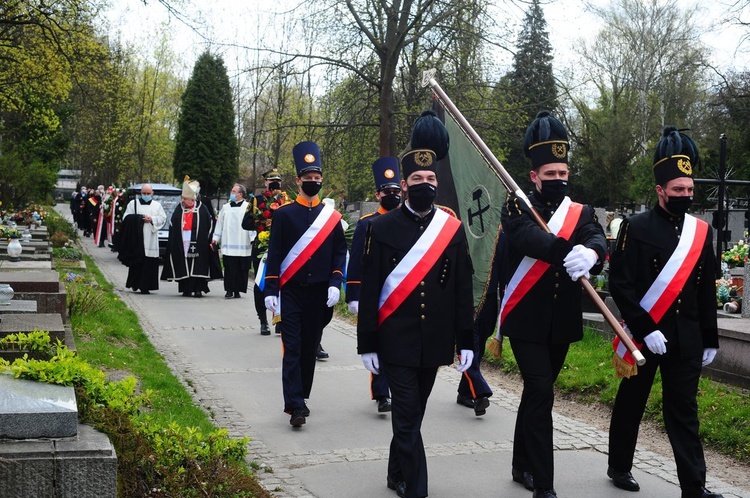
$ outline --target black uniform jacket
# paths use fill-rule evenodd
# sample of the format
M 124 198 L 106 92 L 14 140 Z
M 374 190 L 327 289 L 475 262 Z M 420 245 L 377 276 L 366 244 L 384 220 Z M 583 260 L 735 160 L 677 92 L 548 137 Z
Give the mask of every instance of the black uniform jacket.
M 718 342 L 715 284 L 715 270 L 716 266 L 712 244 L 712 230 L 709 228 L 702 252 L 696 265 L 676 300 L 657 324 L 640 305 L 640 301 L 656 278 L 677 246 L 684 219 L 674 217 L 658 206 L 650 211 L 632 216 L 622 222 L 615 250 L 610 259 L 609 288 L 626 324 L 636 340 L 642 343 L 645 336 L 656 330 L 660 330 L 666 338 L 668 351 L 678 348 L 683 358 L 699 356 L 704 348 L 718 348 Z
M 463 226 L 458 230 L 443 253 L 418 286 L 382 324 L 378 327 L 378 305 L 380 292 L 386 278 L 416 242 L 434 217 L 435 209 L 423 219 L 404 206 L 370 220 L 365 246 L 362 269 L 362 279 L 357 330 L 359 354 L 377 352 L 381 361 L 412 367 L 434 367 L 453 363 L 456 349 L 472 349 L 473 301 L 471 276 L 473 271 Z
M 270 233 L 264 292 L 264 296 L 276 296 L 279 292 L 279 279 L 281 263 L 294 245 L 312 224 L 325 206 L 317 199 L 310 205 L 299 196 L 296 201 L 281 206 L 273 213 L 273 224 Z M 303 266 L 288 280 L 306 285 L 328 282 L 329 286 L 340 288 L 343 280 L 343 272 L 345 268 L 347 247 L 342 226 L 339 222 L 333 230 Z
M 533 220 L 521 199 L 518 203 L 524 213 L 520 216 L 511 216 L 506 205 L 501 214 L 503 230 L 499 242 L 508 244 L 504 249 L 505 256 L 500 266 L 500 287 L 504 290 L 524 256 L 528 256 L 552 264 L 539 280 L 514 307 L 501 323 L 501 335 L 537 343 L 567 344 L 580 340 L 583 334 L 582 311 L 582 291 L 580 283 L 572 281 L 563 265 L 563 260 L 574 245 L 581 244 L 595 251 L 599 258 L 589 273 L 598 274 L 601 270 L 606 257 L 606 242 L 603 230 L 597 219 L 593 207 L 584 206 L 577 224 L 570 238 L 566 240 L 544 231 Z M 529 197 L 532 204 L 545 221 L 549 221 L 558 205 L 547 203 L 536 191 Z
M 185 257 L 182 236 L 182 219 L 183 209 L 181 204 L 176 207 L 172 215 L 166 251 L 164 267 L 162 271 L 161 280 L 181 280 L 191 277 L 198 277 L 212 279 L 222 279 L 222 273 L 218 253 L 211 249 L 210 245 L 215 225 L 215 221 L 207 207 L 204 203 L 198 203 L 193 223 L 193 234 L 192 238 L 195 242 L 195 249 L 198 257 L 191 258 L 191 262 Z
M 370 221 L 383 214 L 388 212 L 380 206 L 377 211 L 363 216 L 359 219 L 355 228 L 352 238 L 349 261 L 346 276 L 346 302 L 358 301 L 360 296 L 362 258 L 364 250 L 367 227 Z

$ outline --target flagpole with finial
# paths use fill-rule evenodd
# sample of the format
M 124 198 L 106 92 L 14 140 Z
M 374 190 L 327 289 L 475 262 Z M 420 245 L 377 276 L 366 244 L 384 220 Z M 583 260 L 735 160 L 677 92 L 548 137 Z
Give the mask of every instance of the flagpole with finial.
M 537 225 L 547 232 L 551 232 L 545 221 L 533 206 L 525 193 L 505 169 L 489 148 L 450 99 L 435 79 L 436 69 L 432 69 L 423 72 L 422 85 L 431 87 L 438 99 L 457 122 L 464 133 L 484 157 L 505 188 L 524 201 L 529 208 L 532 216 Z M 584 290 L 591 299 L 620 340 L 634 358 L 638 366 L 644 365 L 646 361 L 644 356 L 603 301 L 587 278 L 585 276 L 578 279 Z

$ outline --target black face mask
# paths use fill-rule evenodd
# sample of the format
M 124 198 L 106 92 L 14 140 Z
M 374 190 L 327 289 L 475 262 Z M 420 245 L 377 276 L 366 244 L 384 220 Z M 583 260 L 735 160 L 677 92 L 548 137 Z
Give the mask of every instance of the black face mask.
M 430 209 L 436 196 L 436 187 L 430 183 L 425 182 L 408 186 L 408 198 L 410 207 L 417 212 L 424 212 Z
M 280 182 L 276 181 L 273 181 L 269 183 L 269 189 L 270 191 L 279 190 L 281 189 L 281 185 Z
M 693 196 L 668 196 L 668 199 L 666 203 L 666 210 L 671 214 L 675 216 L 680 217 L 684 216 L 690 207 L 693 201 Z
M 542 180 L 541 192 L 541 196 L 546 200 L 553 203 L 560 203 L 567 194 L 568 188 L 568 183 L 566 180 L 556 179 L 554 180 Z
M 400 205 L 401 201 L 401 196 L 397 194 L 390 194 L 381 197 L 380 204 L 385 210 L 390 211 L 396 208 Z
M 320 191 L 322 187 L 322 182 L 312 181 L 303 181 L 301 187 L 302 191 L 308 196 L 312 197 L 317 196 Z

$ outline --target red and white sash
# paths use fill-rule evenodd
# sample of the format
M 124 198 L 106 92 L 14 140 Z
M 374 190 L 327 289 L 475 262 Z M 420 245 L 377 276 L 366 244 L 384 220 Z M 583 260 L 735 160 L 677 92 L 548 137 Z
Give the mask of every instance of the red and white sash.
M 414 245 L 388 276 L 385 281 L 379 297 L 378 325 L 382 324 L 406 299 L 433 267 L 457 232 L 461 225 L 460 221 L 440 209 L 436 209 L 433 219 Z
M 498 329 L 503 320 L 539 280 L 551 264 L 525 255 L 506 287 L 502 302 L 498 320 Z M 583 204 L 573 203 L 567 195 L 549 221 L 548 226 L 552 234 L 565 239 L 569 239 L 578 223 L 583 209 Z
M 699 258 L 708 233 L 708 223 L 686 214 L 682 229 L 677 246 L 655 280 L 639 302 L 640 306 L 647 311 L 655 323 L 659 322 L 678 296 L 696 265 Z M 635 364 L 635 360 L 616 336 L 612 347 L 618 355 L 629 364 Z M 625 325 L 625 330 L 632 336 Z
M 279 285 L 281 287 L 295 275 L 296 273 L 315 252 L 332 232 L 335 227 L 341 221 L 341 214 L 333 208 L 325 204 L 324 207 L 310 226 L 294 245 L 283 260 L 280 267 Z

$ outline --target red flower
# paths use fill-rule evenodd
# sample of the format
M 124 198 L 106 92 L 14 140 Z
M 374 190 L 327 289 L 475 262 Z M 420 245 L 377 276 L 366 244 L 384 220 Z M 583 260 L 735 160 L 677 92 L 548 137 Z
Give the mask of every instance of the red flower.
M 260 224 L 256 226 L 256 231 L 261 232 L 265 230 L 265 226 L 261 224 Z
M 265 210 L 263 213 L 263 217 L 266 219 L 267 219 L 271 218 L 272 214 L 273 213 L 269 210 Z
M 263 202 L 262 202 L 258 204 L 258 209 L 264 210 L 266 208 L 266 204 Z

